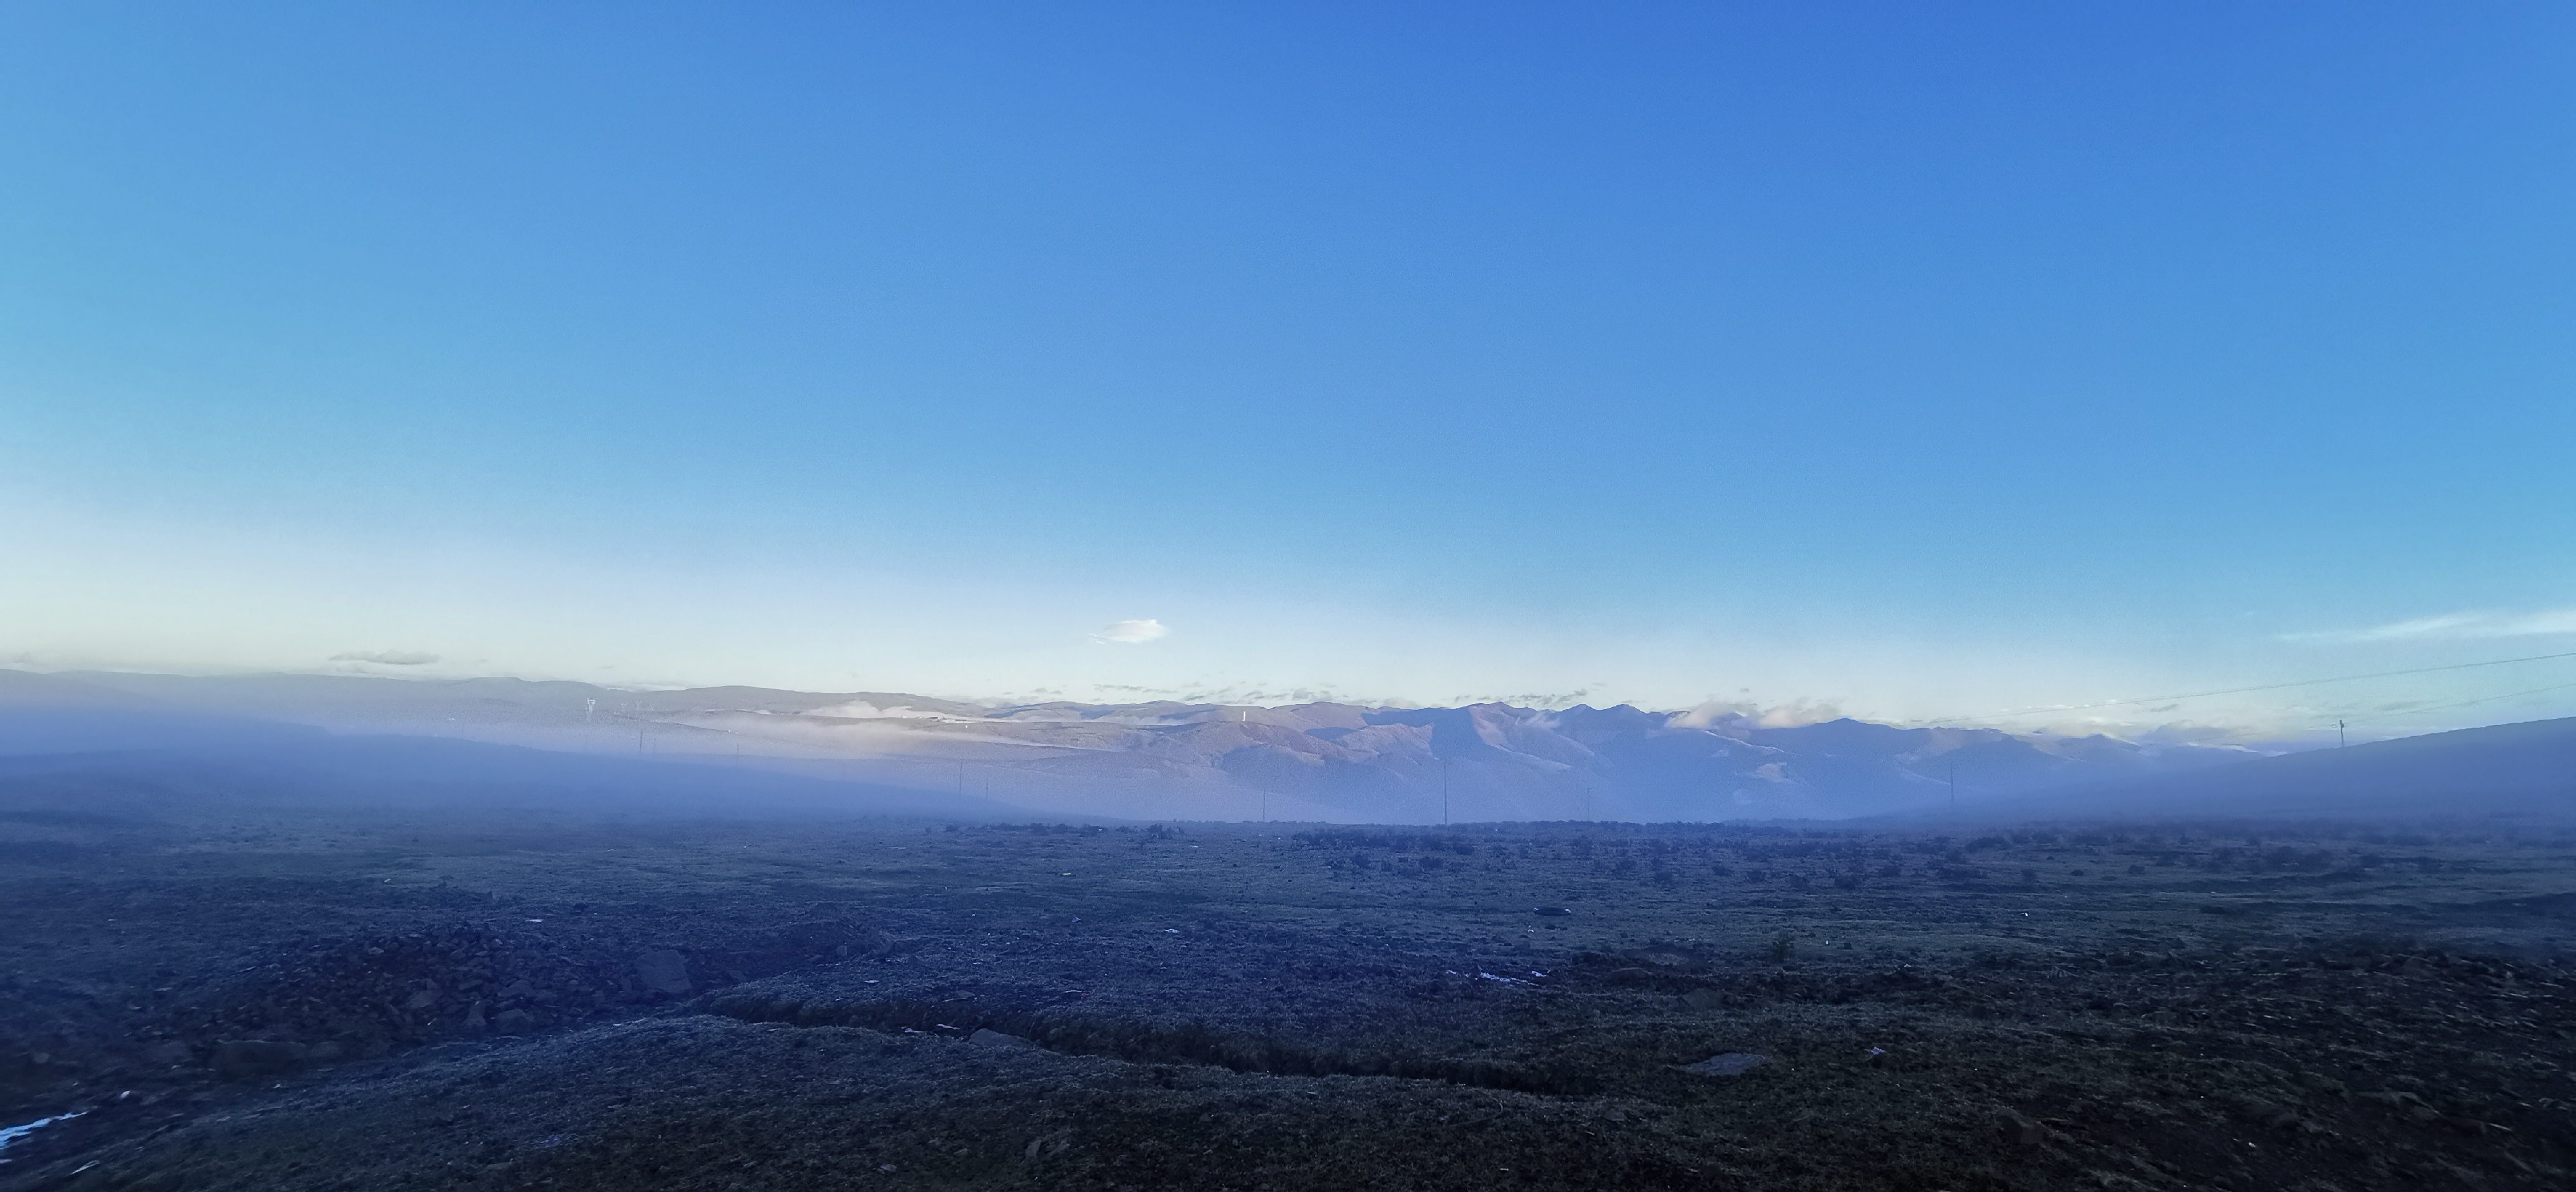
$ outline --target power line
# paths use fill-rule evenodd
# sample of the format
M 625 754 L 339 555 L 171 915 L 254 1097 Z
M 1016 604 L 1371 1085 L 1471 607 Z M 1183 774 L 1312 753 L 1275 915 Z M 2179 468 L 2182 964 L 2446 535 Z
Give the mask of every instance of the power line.
M 2566 683 L 2544 687 L 2422 707 L 2395 709 L 2349 718 L 2356 722 L 2456 709 L 2491 702 L 2576 688 L 2576 683 Z
M 1975 715 L 1928 719 L 1926 723 L 1952 723 L 2051 712 L 2060 712 L 2168 702 L 2236 694 L 2281 690 L 2334 683 L 2425 674 L 2576 657 L 2576 651 L 2341 676 L 2233 688 L 2075 704 L 2049 705 L 2003 710 Z

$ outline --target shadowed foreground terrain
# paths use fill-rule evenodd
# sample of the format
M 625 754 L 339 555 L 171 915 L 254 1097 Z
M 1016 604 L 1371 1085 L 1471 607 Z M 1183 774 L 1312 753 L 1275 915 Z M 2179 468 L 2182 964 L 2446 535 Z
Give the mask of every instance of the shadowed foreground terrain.
M 289 812 L 17 789 L 0 808 L 3 1126 L 66 1113 L 0 1151 L 0 1188 L 1808 1188 L 2563 1188 L 2576 1164 L 2568 944 L 2576 902 L 2576 834 L 2490 822 L 2405 827 L 2220 823 L 1882 830 L 1556 824 L 1426 830 L 618 820 L 592 815 Z

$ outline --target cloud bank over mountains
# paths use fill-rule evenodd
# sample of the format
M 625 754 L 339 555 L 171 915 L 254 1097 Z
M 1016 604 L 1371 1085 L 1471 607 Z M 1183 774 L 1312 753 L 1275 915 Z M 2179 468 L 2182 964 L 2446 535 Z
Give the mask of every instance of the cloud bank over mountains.
M 577 683 L 502 679 L 424 680 L 336 675 L 279 675 L 207 678 L 93 672 L 47 676 L 12 672 L 28 683 L 107 693 L 160 708 L 313 726 L 344 733 L 446 736 L 567 751 L 737 764 L 969 796 L 1054 814 L 1415 823 L 1513 819 L 1698 820 L 1848 817 L 1927 809 L 2061 786 L 2138 780 L 2257 756 L 2241 746 L 1961 728 L 1903 728 L 1832 716 L 1829 708 L 1763 710 L 1712 704 L 1674 713 L 1621 706 L 1546 709 L 1491 702 L 1452 707 L 1382 707 L 1322 701 L 1270 707 L 1165 701 L 1113 704 L 1063 701 L 986 705 L 896 693 L 814 693 L 736 686 L 638 693 Z
M 441 654 L 419 651 L 374 651 L 370 652 L 345 652 L 333 655 L 329 661 L 396 666 L 416 666 L 432 664 L 442 661 Z

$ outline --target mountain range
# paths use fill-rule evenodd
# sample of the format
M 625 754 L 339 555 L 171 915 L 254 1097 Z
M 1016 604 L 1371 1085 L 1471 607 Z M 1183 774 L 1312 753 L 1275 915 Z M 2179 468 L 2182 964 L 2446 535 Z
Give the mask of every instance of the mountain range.
M 332 675 L 191 676 L 0 671 L 0 751 L 22 752 L 75 740 L 97 746 L 298 726 L 341 734 L 447 737 L 555 751 L 742 766 L 1068 814 L 1411 823 L 1512 819 L 1708 820 L 1854 817 L 1986 804 L 2047 789 L 2129 786 L 2260 756 L 2245 747 L 2157 743 L 1955 727 L 1902 727 L 1845 719 L 1782 727 L 1742 715 L 1652 711 L 1628 706 L 1545 709 L 1490 703 L 1436 709 L 1313 703 L 1274 707 L 1174 703 L 993 705 L 884 692 L 810 693 L 743 686 L 637 692 L 577 683 L 493 678 L 454 680 Z

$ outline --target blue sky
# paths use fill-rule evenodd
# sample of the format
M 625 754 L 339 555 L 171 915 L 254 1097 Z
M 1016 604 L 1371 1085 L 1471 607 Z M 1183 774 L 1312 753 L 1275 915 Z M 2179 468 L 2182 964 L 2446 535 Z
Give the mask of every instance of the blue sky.
M 0 12 L 0 658 L 40 667 L 361 670 L 1026 695 L 1726 702 L 1931 718 L 2575 650 L 2576 11 L 2559 6 L 1574 5 L 168 6 L 63 3 Z M 2576 711 L 2576 677 L 2566 659 L 2084 713 L 2129 730 L 2170 722 L 2286 734 L 2357 716 L 2381 733 Z M 1147 619 L 1165 632 L 1126 642 L 1104 627 Z

